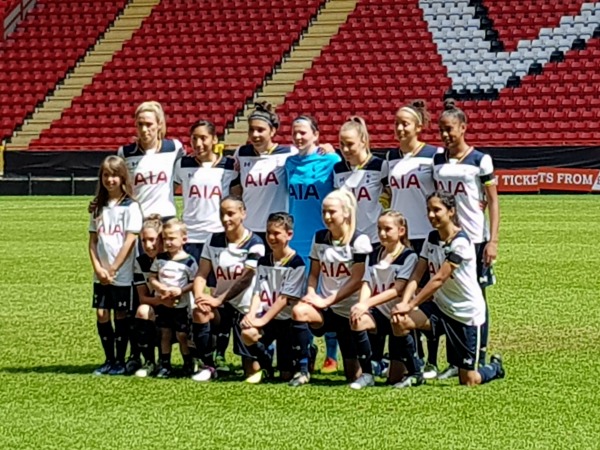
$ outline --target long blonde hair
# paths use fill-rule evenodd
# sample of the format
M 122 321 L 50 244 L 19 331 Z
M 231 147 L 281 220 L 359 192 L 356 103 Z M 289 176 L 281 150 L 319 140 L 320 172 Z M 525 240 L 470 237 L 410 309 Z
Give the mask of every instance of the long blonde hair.
M 154 114 L 156 118 L 158 125 L 158 131 L 157 136 L 159 141 L 165 138 L 167 132 L 166 121 L 164 111 L 162 106 L 159 102 L 153 101 L 147 101 L 140 104 L 137 108 L 135 112 L 135 118 L 137 119 L 140 114 L 144 112 L 149 112 Z
M 344 213 L 348 218 L 347 222 L 344 225 L 344 229 L 343 236 L 340 243 L 344 245 L 348 244 L 352 238 L 356 230 L 356 223 L 357 201 L 355 196 L 351 191 L 341 188 L 343 189 L 338 189 L 331 192 L 323 199 L 323 203 L 327 200 L 336 200 L 340 202 Z

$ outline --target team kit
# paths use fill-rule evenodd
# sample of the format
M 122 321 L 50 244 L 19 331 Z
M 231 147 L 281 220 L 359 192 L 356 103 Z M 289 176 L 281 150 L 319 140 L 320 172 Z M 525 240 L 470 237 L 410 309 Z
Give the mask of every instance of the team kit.
M 96 196 L 89 206 L 89 252 L 94 274 L 92 302 L 105 361 L 93 374 L 167 378 L 180 375 L 201 383 L 214 381 L 231 370 L 225 356 L 231 340 L 234 354 L 241 358 L 245 382 L 279 381 L 297 387 L 310 383 L 318 350 L 314 339 L 325 336 L 327 353 L 321 373 L 337 372 L 338 347 L 343 361 L 343 374 L 352 390 L 374 386 L 377 376 L 396 389 L 425 385 L 428 380 L 457 377 L 461 385 L 473 386 L 506 376 L 500 354 L 487 355 L 489 315 L 485 289 L 495 283 L 493 268 L 497 255 L 500 216 L 492 158 L 466 143 L 467 116 L 448 99 L 438 121 L 443 148 L 420 142 L 419 136 L 432 120 L 423 101 L 417 100 L 400 107 L 393 120 L 399 146 L 380 159 L 371 153 L 368 129 L 362 117 L 352 117 L 340 127 L 338 152 L 329 144 L 319 143 L 319 125 L 313 116 L 301 115 L 292 122 L 292 146 L 274 143 L 280 120 L 269 103 L 258 103 L 248 119 L 248 143 L 225 157 L 213 123 L 201 119 L 190 127 L 191 153 L 187 156 L 180 141 L 166 138 L 166 117 L 159 102 L 143 102 L 135 112 L 136 140 L 102 162 Z M 184 366 L 174 370 L 170 357 L 174 345 L 179 347 Z M 184 206 L 178 219 L 173 190 L 180 185 Z M 441 336 L 445 336 L 445 358 L 438 357 Z M 438 359 L 444 359 L 445 371 L 438 370 Z

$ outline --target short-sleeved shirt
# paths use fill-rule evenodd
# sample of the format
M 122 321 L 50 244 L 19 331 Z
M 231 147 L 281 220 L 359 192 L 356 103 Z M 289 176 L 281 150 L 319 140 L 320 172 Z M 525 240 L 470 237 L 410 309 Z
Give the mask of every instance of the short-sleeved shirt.
M 418 261 L 418 256 L 411 248 L 406 248 L 396 257 L 392 263 L 386 266 L 380 264 L 383 254 L 383 248 L 377 245 L 369 258 L 369 264 L 365 271 L 364 281 L 368 282 L 371 290 L 371 296 L 374 296 L 394 287 L 397 280 L 409 280 Z M 398 299 L 395 299 L 375 307 L 384 314 L 388 319 L 391 318 L 391 312 Z
M 463 229 L 448 242 L 441 241 L 438 231 L 434 230 L 430 234 L 423 247 L 420 257 L 426 259 L 431 276 L 438 272 L 446 260 L 455 267 L 452 275 L 438 290 L 434 295 L 434 300 L 440 309 L 448 316 L 466 325 L 482 325 L 485 321 L 486 307 L 482 292 L 478 282 L 476 256 L 475 247 Z
M 134 269 L 134 285 L 138 286 L 145 284 L 148 288 L 149 292 L 153 292 L 153 288 L 149 283 L 149 279 L 151 268 L 155 258 L 153 258 L 144 253 L 144 254 L 139 255 L 135 258 Z
M 184 208 L 182 218 L 188 229 L 188 243 L 204 243 L 210 234 L 224 231 L 220 218 L 220 203 L 223 198 L 229 195 L 230 187 L 239 174 L 234 168 L 235 161 L 230 158 L 223 158 L 214 166 L 205 167 L 193 157 L 185 156 L 176 165 L 173 181 L 181 185 Z
M 495 182 L 493 162 L 490 156 L 474 149 L 460 161 L 450 158 L 448 151 L 438 152 L 434 157 L 434 177 L 437 188 L 452 193 L 456 199 L 458 217 L 463 229 L 474 243 L 481 243 L 490 238 L 484 212 L 481 208 L 481 202 L 485 200 L 485 186 Z
M 388 183 L 388 166 L 387 162 L 373 155 L 363 167 L 352 167 L 345 161 L 341 161 L 334 166 L 334 187 L 347 189 L 353 192 L 357 200 L 357 230 L 361 233 L 368 235 L 371 242 L 379 242 L 377 227 L 377 220 L 383 209 L 379 200 L 384 188 Z
M 324 153 L 317 152 L 307 155 L 295 155 L 288 158 L 285 166 L 287 174 L 289 187 L 289 213 L 293 216 L 295 224 L 294 229 L 294 235 L 290 245 L 304 258 L 308 258 L 315 230 L 323 228 L 322 213 L 322 204 L 324 197 L 333 191 L 333 166 L 340 161 L 340 156 L 334 153 Z
M 245 221 L 245 226 L 249 229 L 256 232 L 266 232 L 267 217 L 273 212 L 288 212 L 288 183 L 285 165 L 287 158 L 296 154 L 298 150 L 294 147 L 278 145 L 268 154 L 258 154 L 251 145 L 243 145 L 236 151 L 235 156 L 239 163 L 240 175 L 238 182 L 242 185 L 244 202 L 249 213 Z
M 407 219 L 409 239 L 425 239 L 432 229 L 427 216 L 427 197 L 435 191 L 435 186 L 433 178 L 433 158 L 440 148 L 429 145 L 425 145 L 415 156 L 411 153 L 403 154 L 397 149 L 389 151 L 387 156 L 389 167 L 389 185 L 391 192 L 390 208 L 401 213 Z
M 150 272 L 157 276 L 159 282 L 167 286 L 183 288 L 189 284 L 192 283 L 198 271 L 198 265 L 195 259 L 190 255 L 186 255 L 186 257 L 181 259 L 174 260 L 169 253 L 163 253 L 158 255 L 154 260 L 151 267 Z M 179 302 L 175 307 L 180 309 L 183 308 L 189 308 L 191 304 L 193 296 L 192 292 L 182 294 Z
M 329 231 L 325 229 L 317 232 L 314 236 L 310 259 L 318 263 L 320 267 L 320 272 L 318 292 L 322 297 L 327 297 L 336 293 L 351 277 L 353 265 L 359 263 L 366 264 L 369 255 L 372 251 L 371 241 L 367 235 L 356 232 L 348 244 L 337 245 L 333 242 Z M 358 301 L 359 291 L 331 307 L 332 310 L 339 315 L 350 318 L 350 309 Z
M 164 139 L 161 143 L 160 152 L 153 149 L 142 151 L 137 144 L 133 143 L 122 147 L 118 150 L 118 156 L 124 158 L 130 174 L 135 198 L 139 201 L 144 217 L 157 213 L 163 217 L 175 216 L 176 211 L 173 194 L 173 175 L 176 162 L 185 154 L 182 144 L 177 140 L 170 140 Z
M 97 214 L 93 213 L 90 217 L 89 228 L 89 233 L 96 233 L 98 238 L 97 251 L 99 261 L 106 270 L 115 260 L 125 242 L 127 233 L 140 234 L 143 220 L 142 213 L 139 203 L 129 198 L 125 198 L 121 202 L 112 201 Z M 116 286 L 130 286 L 133 281 L 135 252 L 133 249 L 117 272 L 112 284 Z M 94 273 L 94 283 L 99 281 Z
M 213 272 L 216 280 L 216 284 L 213 295 L 218 296 L 222 294 L 235 284 L 242 275 L 246 267 L 256 269 L 260 258 L 265 255 L 265 247 L 261 238 L 248 230 L 239 244 L 230 244 L 227 240 L 225 232 L 212 234 L 207 241 L 202 252 L 202 258 L 211 262 Z M 236 309 L 244 314 L 248 312 L 253 292 L 252 287 L 257 279 L 255 274 L 250 287 L 229 301 Z
M 260 313 L 265 313 L 270 309 L 275 302 L 278 296 L 285 296 L 292 299 L 298 299 L 303 296 L 306 285 L 306 268 L 303 260 L 297 253 L 288 261 L 282 263 L 273 261 L 273 255 L 271 254 L 261 258 L 258 262 L 254 294 L 259 296 L 261 303 Z M 291 319 L 291 311 L 292 307 L 289 304 L 274 318 L 278 320 L 286 320 Z

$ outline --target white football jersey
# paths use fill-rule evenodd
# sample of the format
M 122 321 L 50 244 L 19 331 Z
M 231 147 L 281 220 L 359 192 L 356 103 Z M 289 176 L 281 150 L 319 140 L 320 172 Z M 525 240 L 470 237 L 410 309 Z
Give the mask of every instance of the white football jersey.
M 371 296 L 374 296 L 394 287 L 397 280 L 404 280 L 408 281 L 418 261 L 418 256 L 411 248 L 405 248 L 396 258 L 391 264 L 380 264 L 383 254 L 383 248 L 378 246 L 370 255 L 368 266 L 365 271 L 364 281 L 368 282 L 371 290 Z M 375 307 L 389 319 L 391 318 L 391 311 L 400 298 L 397 298 Z
M 229 191 L 233 181 L 237 178 L 238 172 L 234 170 L 235 161 L 230 158 L 223 158 L 213 167 L 203 167 L 194 157 L 185 156 L 177 162 L 174 175 L 174 182 L 181 185 L 184 209 L 182 218 L 188 229 L 188 243 L 204 243 L 210 234 L 224 231 L 220 218 L 220 205 L 221 199 L 229 195 Z
M 372 246 L 369 237 L 365 234 L 356 233 L 347 245 L 333 245 L 330 232 L 325 229 L 317 232 L 314 237 L 310 256 L 311 260 L 317 262 L 320 266 L 320 274 L 317 292 L 323 297 L 335 294 L 351 277 L 353 265 L 357 263 L 366 264 L 369 255 L 372 251 Z M 359 295 L 358 291 L 342 301 L 331 306 L 332 310 L 338 315 L 349 318 L 352 306 L 357 303 Z
M 458 216 L 461 226 L 474 243 L 481 243 L 489 239 L 488 230 L 485 214 L 481 207 L 481 202 L 485 200 L 485 184 L 495 182 L 492 158 L 488 155 L 473 149 L 462 161 L 450 158 L 447 151 L 438 152 L 434 157 L 434 177 L 437 188 L 452 193 L 456 199 Z
M 114 261 L 124 244 L 127 233 L 140 234 L 143 220 L 142 213 L 139 203 L 129 198 L 125 198 L 119 204 L 115 201 L 102 208 L 97 216 L 90 215 L 89 232 L 96 233 L 98 238 L 97 251 L 99 260 L 104 268 L 108 268 Z M 116 286 L 129 286 L 133 283 L 134 274 L 135 246 L 117 273 L 112 284 Z M 98 282 L 97 278 L 94 273 L 94 282 Z
M 249 230 L 240 244 L 232 244 L 228 243 L 225 232 L 217 233 L 210 236 L 203 248 L 202 258 L 211 262 L 212 268 L 216 281 L 216 286 L 213 293 L 214 296 L 219 296 L 233 286 L 243 273 L 246 267 L 256 269 L 259 260 L 265 253 L 265 247 L 261 238 Z M 256 274 L 250 287 L 228 302 L 243 314 L 248 312 L 252 297 L 253 289 L 256 279 Z
M 172 259 L 170 253 L 163 253 L 158 255 L 154 260 L 151 267 L 150 272 L 157 276 L 159 282 L 167 286 L 183 288 L 194 281 L 198 270 L 198 265 L 196 261 L 191 255 L 187 255 L 184 259 L 176 260 Z M 182 295 L 178 304 L 174 307 L 180 309 L 185 308 L 189 308 L 193 299 L 193 294 L 191 291 Z
M 401 213 L 406 218 L 408 225 L 408 236 L 410 240 L 419 239 L 425 239 L 432 230 L 427 214 L 427 197 L 435 191 L 435 186 L 433 176 L 433 158 L 439 148 L 426 144 L 416 155 L 409 154 L 402 154 L 398 149 L 392 150 L 387 154 L 389 169 L 389 184 L 391 191 L 391 197 L 390 208 Z
M 383 209 L 379 201 L 384 188 L 388 182 L 388 166 L 387 162 L 373 155 L 368 162 L 362 168 L 353 168 L 345 161 L 341 161 L 334 166 L 334 187 L 347 189 L 353 192 L 357 200 L 357 230 L 369 236 L 371 242 L 379 242 L 377 227 L 377 220 Z
M 131 178 L 135 199 L 140 202 L 144 218 L 154 213 L 165 217 L 175 216 L 176 212 L 173 195 L 173 174 L 176 162 L 184 155 L 183 145 L 177 140 L 171 140 L 163 139 L 159 153 L 155 149 L 143 151 L 135 143 L 122 147 L 118 150 L 118 155 L 125 159 Z
M 259 155 L 251 145 L 244 145 L 237 149 L 235 156 L 239 163 L 240 173 L 239 181 L 243 190 L 243 199 L 249 213 L 245 221 L 245 226 L 256 232 L 266 232 L 267 217 L 273 212 L 287 212 L 289 199 L 287 175 L 285 168 L 285 163 L 288 157 L 295 155 L 299 151 L 294 147 L 277 145 L 271 153 Z
M 280 294 L 291 299 L 299 299 L 304 295 L 306 284 L 306 267 L 304 262 L 300 256 L 296 254 L 288 261 L 282 264 L 279 262 L 274 262 L 272 254 L 263 257 L 258 261 L 258 265 L 254 290 L 254 294 L 259 296 L 261 303 L 259 313 L 265 314 L 272 306 Z M 274 319 L 283 320 L 291 319 L 291 314 L 292 306 L 288 304 Z
M 449 242 L 441 241 L 438 231 L 436 230 L 431 232 L 423 247 L 420 257 L 427 260 L 429 271 L 431 276 L 438 272 L 446 260 L 456 268 L 452 275 L 438 290 L 434 295 L 434 300 L 442 312 L 454 319 L 466 325 L 480 326 L 485 322 L 486 306 L 481 289 L 478 282 L 476 256 L 475 247 L 463 229 Z

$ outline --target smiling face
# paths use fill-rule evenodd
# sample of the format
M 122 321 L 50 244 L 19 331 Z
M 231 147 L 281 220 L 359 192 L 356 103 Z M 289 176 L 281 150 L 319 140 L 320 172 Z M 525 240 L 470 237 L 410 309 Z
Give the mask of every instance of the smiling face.
M 302 151 L 307 150 L 313 147 L 318 142 L 319 133 L 314 131 L 310 125 L 305 121 L 294 122 L 292 129 L 292 139 L 293 143 L 298 149 Z
M 381 216 L 378 220 L 378 234 L 381 244 L 385 246 L 393 246 L 397 244 L 406 233 L 405 227 L 399 226 L 396 218 L 389 216 Z
M 220 216 L 222 224 L 226 232 L 230 232 L 238 230 L 241 227 L 243 227 L 243 222 L 246 217 L 246 212 L 239 201 L 232 200 L 226 200 L 221 203 L 220 212 Z
M 141 232 L 140 237 L 144 251 L 149 257 L 154 258 L 159 253 L 163 252 L 163 246 L 162 235 L 152 228 L 144 228 Z
M 249 140 L 257 152 L 263 152 L 272 147 L 272 139 L 277 131 L 266 122 L 258 119 L 254 119 L 249 122 L 248 136 Z
M 157 116 L 153 112 L 143 111 L 136 116 L 136 127 L 138 140 L 145 148 L 156 143 L 158 139 L 158 134 L 160 126 Z
M 453 207 L 450 209 L 446 207 L 439 197 L 433 197 L 428 200 L 427 204 L 427 208 L 428 218 L 433 228 L 437 229 L 441 229 L 446 227 L 453 222 L 456 212 Z
M 202 160 L 210 160 L 213 154 L 213 150 L 218 141 L 216 136 L 212 135 L 207 127 L 202 125 L 195 128 L 192 132 L 190 137 L 190 141 L 193 151 L 194 156 Z
M 344 225 L 349 219 L 349 214 L 344 210 L 341 200 L 328 198 L 322 203 L 322 215 L 324 223 L 329 230 L 335 234 L 342 230 Z
M 285 226 L 282 224 L 274 222 L 269 222 L 267 225 L 266 236 L 267 242 L 270 248 L 275 251 L 280 249 L 284 249 L 292 238 L 293 234 L 292 230 L 287 230 Z
M 176 226 L 172 226 L 164 229 L 162 234 L 163 242 L 164 249 L 171 254 L 175 254 L 181 250 L 187 241 L 187 235 L 183 233 L 180 227 Z
M 410 142 L 418 136 L 422 130 L 422 126 L 418 124 L 418 123 L 414 115 L 407 111 L 401 109 L 397 113 L 395 117 L 395 133 L 397 138 L 399 142 Z
M 458 149 L 464 144 L 464 138 L 467 126 L 466 124 L 455 117 L 448 115 L 441 118 L 439 122 L 439 127 L 441 139 L 446 148 L 453 150 Z
M 123 190 L 122 189 L 123 181 L 121 177 L 118 173 L 114 172 L 107 168 L 102 171 L 102 186 L 106 189 L 108 193 L 110 198 L 118 197 L 122 194 Z
M 368 150 L 365 142 L 361 140 L 358 131 L 354 128 L 349 128 L 347 129 L 343 129 L 340 133 L 340 148 L 343 156 L 346 161 L 353 166 L 357 165 L 365 159 L 368 155 Z

